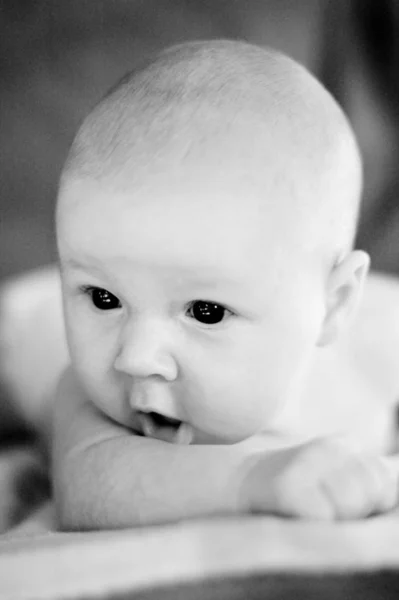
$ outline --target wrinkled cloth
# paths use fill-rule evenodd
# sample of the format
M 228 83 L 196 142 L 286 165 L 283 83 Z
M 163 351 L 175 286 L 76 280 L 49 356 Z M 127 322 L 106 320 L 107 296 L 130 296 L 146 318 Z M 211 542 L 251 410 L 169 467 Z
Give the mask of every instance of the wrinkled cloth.
M 47 504 L 22 526 L 0 538 L 0 597 L 16 600 L 104 598 L 177 599 L 186 600 L 264 598 L 271 600 L 287 600 L 295 597 L 327 599 L 350 596 L 353 600 L 376 599 L 395 600 L 399 584 L 399 516 L 394 514 L 352 523 L 323 523 L 288 520 L 260 516 L 196 521 L 131 530 L 79 533 L 57 533 L 51 530 L 52 519 L 51 504 Z M 381 572 L 385 575 L 375 583 L 375 575 Z M 320 589 L 320 580 L 330 582 Z M 275 587 L 276 577 L 280 577 L 280 584 Z

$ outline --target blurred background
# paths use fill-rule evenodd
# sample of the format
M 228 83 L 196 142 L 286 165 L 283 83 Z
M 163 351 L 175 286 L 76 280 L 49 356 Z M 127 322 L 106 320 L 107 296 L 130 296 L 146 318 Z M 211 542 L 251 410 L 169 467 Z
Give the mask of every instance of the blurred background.
M 399 135 L 399 1 L 390 0 L 67 0 L 0 0 L 0 278 L 54 261 L 53 211 L 59 173 L 74 133 L 81 119 L 116 80 L 145 56 L 170 44 L 190 39 L 225 37 L 241 39 L 271 46 L 283 51 L 305 65 L 324 82 L 349 115 L 359 140 L 365 163 L 365 192 L 357 246 L 371 252 L 373 268 L 399 274 L 399 171 L 397 165 Z

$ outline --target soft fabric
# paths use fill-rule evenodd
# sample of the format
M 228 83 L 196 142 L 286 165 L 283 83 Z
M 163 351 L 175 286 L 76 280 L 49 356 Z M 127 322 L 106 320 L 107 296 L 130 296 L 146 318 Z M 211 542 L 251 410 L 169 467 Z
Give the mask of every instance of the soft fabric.
M 340 596 L 344 597 L 348 581 L 341 574 L 356 573 L 364 576 L 382 569 L 388 570 L 399 569 L 399 521 L 392 515 L 355 523 L 309 523 L 266 517 L 250 517 L 189 522 L 166 526 L 111 532 L 73 533 L 56 533 L 52 531 L 51 508 L 48 504 L 47 509 L 30 522 L 30 527 L 5 535 L 0 542 L 0 597 L 17 599 L 98 598 L 143 598 L 147 597 L 165 599 L 165 590 L 175 589 L 175 598 L 230 598 L 229 595 L 214 595 L 214 588 L 210 587 L 206 595 L 195 595 L 195 588 L 201 588 L 202 583 L 234 577 L 247 578 L 246 591 L 240 598 L 267 597 L 267 578 L 262 589 L 265 595 L 250 596 L 251 583 L 248 578 L 268 574 L 284 573 L 287 579 L 298 573 L 312 575 L 308 582 L 308 592 L 312 593 L 312 579 L 323 574 L 332 576 Z M 177 595 L 176 586 L 196 583 L 189 596 Z M 375 594 L 366 598 L 395 598 L 390 595 Z M 399 583 L 399 571 L 397 571 L 396 590 Z M 325 590 L 325 598 L 334 597 Z M 287 594 L 276 598 L 293 598 Z

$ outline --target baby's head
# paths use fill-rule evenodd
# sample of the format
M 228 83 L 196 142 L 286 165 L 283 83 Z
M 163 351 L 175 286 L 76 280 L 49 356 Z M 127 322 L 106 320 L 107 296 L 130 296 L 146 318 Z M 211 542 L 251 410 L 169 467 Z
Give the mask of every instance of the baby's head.
M 329 94 L 303 68 L 279 54 L 243 43 L 220 41 L 188 43 L 168 50 L 120 82 L 86 118 L 73 144 L 61 178 L 57 215 L 57 228 L 69 344 L 74 367 L 93 402 L 112 419 L 143 434 L 171 441 L 230 443 L 246 439 L 268 427 L 286 402 L 295 401 L 316 351 L 336 338 L 357 301 L 368 265 L 368 255 L 352 249 L 361 188 L 361 166 L 356 144 L 347 121 Z

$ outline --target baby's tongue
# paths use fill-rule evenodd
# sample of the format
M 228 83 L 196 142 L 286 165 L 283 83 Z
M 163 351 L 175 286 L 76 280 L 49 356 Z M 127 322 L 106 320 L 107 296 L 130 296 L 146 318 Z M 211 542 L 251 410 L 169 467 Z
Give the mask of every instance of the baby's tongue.
M 145 436 L 176 444 L 190 444 L 192 440 L 193 434 L 191 426 L 188 424 L 175 419 L 168 418 L 153 412 L 147 413 L 143 412 L 139 414 L 142 430 Z

